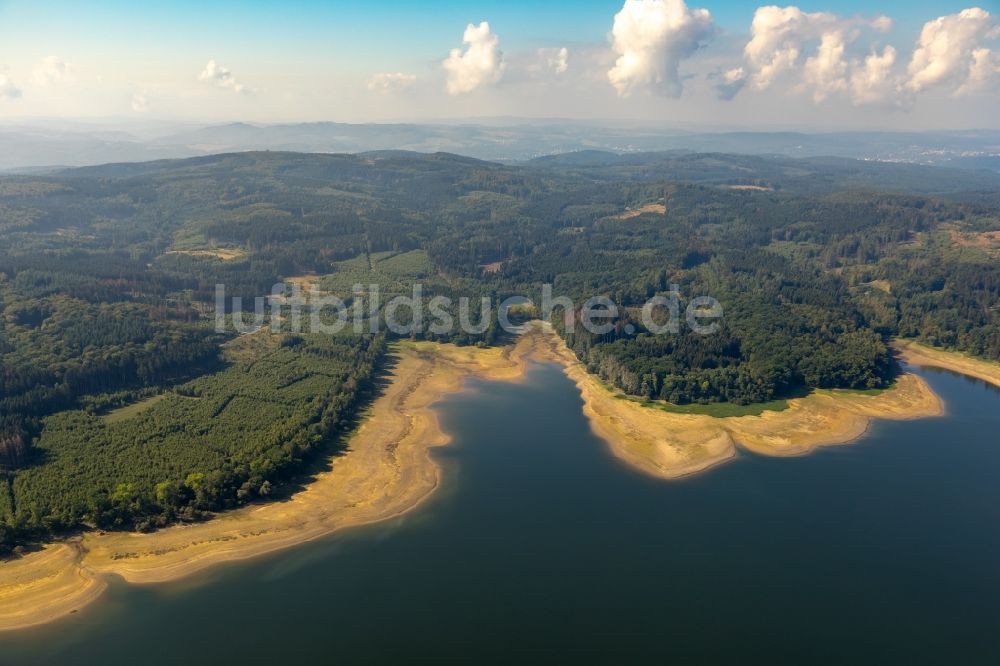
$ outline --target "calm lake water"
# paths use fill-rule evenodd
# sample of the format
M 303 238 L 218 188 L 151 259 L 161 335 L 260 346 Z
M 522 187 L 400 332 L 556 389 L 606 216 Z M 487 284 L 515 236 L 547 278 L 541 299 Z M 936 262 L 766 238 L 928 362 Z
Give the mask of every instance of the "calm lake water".
M 25 633 L 0 635 L 0 664 L 271 664 L 306 661 L 346 664 L 565 662 L 602 663 L 867 663 L 998 664 L 1000 656 L 1000 392 L 962 377 L 928 370 L 922 373 L 949 404 L 947 417 L 909 422 L 877 422 L 862 442 L 799 458 L 774 459 L 748 455 L 692 479 L 666 483 L 637 474 L 615 460 L 589 431 L 576 389 L 555 366 L 541 365 L 520 385 L 477 382 L 443 402 L 443 423 L 456 442 L 436 455 L 445 469 L 443 488 L 416 512 L 247 563 L 223 566 L 179 584 L 141 588 L 115 583 L 101 601 L 64 621 Z

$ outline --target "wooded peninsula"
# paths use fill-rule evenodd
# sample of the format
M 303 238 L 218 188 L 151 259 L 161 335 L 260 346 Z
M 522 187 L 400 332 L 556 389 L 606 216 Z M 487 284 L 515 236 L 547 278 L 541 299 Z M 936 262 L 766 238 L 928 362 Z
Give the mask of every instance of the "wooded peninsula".
M 398 337 L 388 332 L 287 332 L 278 318 L 249 336 L 215 330 L 216 284 L 249 304 L 279 283 L 307 283 L 350 304 L 357 284 L 377 284 L 388 298 L 422 284 L 424 299 L 526 296 L 537 303 L 544 284 L 578 304 L 599 295 L 620 306 L 608 333 L 589 333 L 574 316 L 553 319 L 566 365 L 631 408 L 711 420 L 758 419 L 739 436 L 720 424 L 712 453 L 730 456 L 734 440 L 757 449 L 780 445 L 766 429 L 805 400 L 824 401 L 831 391 L 853 391 L 852 436 L 879 412 L 867 398 L 908 395 L 915 415 L 941 408 L 895 362 L 890 340 L 903 337 L 986 364 L 1000 360 L 997 296 L 1000 291 L 1000 174 L 828 158 L 797 159 L 686 153 L 576 153 L 502 165 L 451 155 L 396 152 L 326 155 L 267 152 L 0 176 L 0 556 L 20 555 L 55 538 L 96 531 L 144 533 L 177 524 L 192 525 L 241 506 L 289 496 L 315 467 L 343 452 L 351 434 L 391 379 Z M 683 301 L 710 294 L 725 311 L 714 334 L 653 334 L 639 312 L 648 299 L 676 293 Z M 452 343 L 456 349 L 497 350 L 511 343 L 493 311 L 478 333 L 416 326 L 407 336 L 410 344 Z M 660 446 L 656 466 L 670 468 L 670 451 Z

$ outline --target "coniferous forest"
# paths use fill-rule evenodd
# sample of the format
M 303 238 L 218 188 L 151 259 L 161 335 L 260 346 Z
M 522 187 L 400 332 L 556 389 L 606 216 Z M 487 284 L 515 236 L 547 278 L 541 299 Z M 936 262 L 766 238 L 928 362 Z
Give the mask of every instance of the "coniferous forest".
M 684 153 L 578 153 L 505 166 L 452 155 L 386 152 L 355 155 L 247 153 L 0 177 L 0 551 L 76 528 L 149 529 L 206 515 L 280 492 L 311 457 L 334 449 L 374 390 L 392 335 L 265 332 L 243 337 L 215 331 L 215 285 L 249 303 L 287 277 L 314 276 L 321 288 L 349 300 L 353 284 L 379 284 L 385 294 L 406 294 L 419 282 L 425 298 L 527 296 L 537 303 L 542 284 L 579 304 L 596 295 L 610 298 L 620 309 L 610 331 L 596 336 L 562 317 L 556 327 L 589 370 L 627 394 L 674 403 L 760 403 L 818 388 L 878 389 L 893 380 L 889 339 L 898 335 L 1000 361 L 1000 210 L 998 173 L 825 158 L 795 159 Z M 683 327 L 675 334 L 653 335 L 643 326 L 640 310 L 649 297 L 679 294 L 681 308 L 695 296 L 714 296 L 725 310 L 715 334 L 701 335 Z M 504 343 L 493 313 L 480 332 L 433 333 L 424 321 L 411 336 L 480 346 Z

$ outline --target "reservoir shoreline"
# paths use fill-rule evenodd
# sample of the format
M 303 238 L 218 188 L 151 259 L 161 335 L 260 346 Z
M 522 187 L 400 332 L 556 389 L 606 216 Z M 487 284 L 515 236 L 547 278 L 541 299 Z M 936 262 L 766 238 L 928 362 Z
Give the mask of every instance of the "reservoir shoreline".
M 936 349 L 912 340 L 897 340 L 893 345 L 902 360 L 914 366 L 941 369 L 974 378 L 1000 388 L 1000 364 L 996 364 L 959 352 Z
M 347 452 L 333 460 L 332 469 L 316 476 L 315 480 L 288 500 L 240 508 L 203 523 L 170 527 L 148 534 L 92 532 L 72 541 L 50 544 L 19 559 L 0 564 L 0 631 L 36 626 L 62 618 L 99 599 L 107 586 L 106 577 L 115 574 L 131 584 L 152 584 L 178 580 L 222 562 L 247 559 L 326 536 L 342 528 L 390 519 L 419 506 L 440 484 L 441 469 L 430 455 L 431 449 L 447 444 L 450 438 L 440 426 L 434 406 L 442 396 L 459 391 L 468 377 L 507 382 L 523 380 L 530 361 L 557 363 L 578 388 L 590 426 L 620 460 L 641 471 L 662 478 L 676 478 L 700 472 L 733 458 L 740 447 L 770 456 L 802 455 L 822 446 L 850 443 L 865 433 L 872 418 L 905 419 L 939 415 L 944 411 L 940 400 L 917 375 L 903 374 L 894 388 L 875 394 L 843 391 L 822 391 L 790 401 L 789 409 L 752 416 L 718 418 L 710 416 L 666 413 L 617 397 L 588 372 L 554 332 L 535 323 L 512 347 L 487 349 L 418 342 L 397 344 L 390 382 L 350 440 Z

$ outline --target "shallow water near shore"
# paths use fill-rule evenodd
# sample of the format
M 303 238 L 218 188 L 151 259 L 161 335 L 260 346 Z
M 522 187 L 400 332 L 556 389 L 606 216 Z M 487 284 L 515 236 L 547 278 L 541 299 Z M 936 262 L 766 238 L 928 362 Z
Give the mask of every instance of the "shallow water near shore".
M 345 531 L 271 556 L 221 566 L 178 583 L 146 587 L 115 583 L 98 602 L 63 620 L 28 631 L 0 634 L 0 664 L 267 663 L 300 659 L 335 663 L 494 662 L 498 661 L 820 663 L 999 663 L 1000 654 L 1000 392 L 980 382 L 936 370 L 919 371 L 948 404 L 945 417 L 902 422 L 876 421 L 862 441 L 797 458 L 777 459 L 741 453 L 739 459 L 686 480 L 668 482 L 644 476 L 618 461 L 590 431 L 576 389 L 556 365 L 534 365 L 526 381 L 516 384 L 476 381 L 440 402 L 441 423 L 455 442 L 433 453 L 444 469 L 442 487 L 417 509 L 393 520 Z

